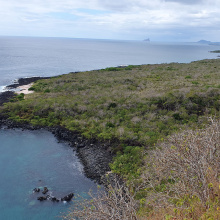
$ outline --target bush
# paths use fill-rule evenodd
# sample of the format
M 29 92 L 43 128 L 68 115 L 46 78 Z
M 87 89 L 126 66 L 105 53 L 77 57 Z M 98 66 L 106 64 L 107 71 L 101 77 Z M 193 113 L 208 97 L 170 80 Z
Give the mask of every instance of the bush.
M 45 88 L 44 93 L 50 93 L 50 89 L 46 89 Z
M 206 207 L 207 212 L 213 205 L 217 208 L 220 203 L 220 180 L 219 182 L 220 174 L 220 121 L 211 120 L 211 125 L 207 128 L 203 130 L 192 131 L 192 130 L 185 131 L 180 134 L 176 134 L 172 136 L 165 142 L 160 144 L 156 149 L 149 152 L 146 161 L 146 170 L 142 177 L 145 183 L 145 189 L 149 192 L 147 196 L 147 202 L 151 202 L 155 208 L 163 206 L 168 207 L 171 205 L 178 207 L 186 207 L 187 210 L 191 204 L 201 204 L 202 207 Z
M 143 150 L 141 147 L 127 146 L 125 147 L 124 148 L 123 153 L 118 152 L 117 156 L 114 158 L 114 162 L 111 164 L 110 165 L 111 170 L 115 173 L 117 173 L 127 178 L 128 179 L 136 178 L 141 175 L 141 170 L 143 159 L 143 153 L 142 155 Z
M 118 67 L 109 67 L 103 70 L 108 71 L 120 71 L 122 69 Z
M 189 75 L 188 75 L 184 77 L 186 78 L 184 79 L 191 79 L 193 77 Z

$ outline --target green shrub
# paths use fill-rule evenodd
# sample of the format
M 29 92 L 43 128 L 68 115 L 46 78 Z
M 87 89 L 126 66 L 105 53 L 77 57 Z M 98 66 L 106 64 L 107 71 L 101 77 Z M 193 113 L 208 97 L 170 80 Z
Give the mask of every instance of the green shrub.
M 128 179 L 137 178 L 141 173 L 140 167 L 141 167 L 143 160 L 143 154 L 142 156 L 143 149 L 140 147 L 130 146 L 126 146 L 121 154 L 119 151 L 117 155 L 114 159 L 113 163 L 111 164 L 110 165 L 112 171 L 121 175 L 122 175 Z
M 186 78 L 184 79 L 192 79 L 192 76 L 188 75 L 184 77 Z
M 200 83 L 197 81 L 192 81 L 192 84 L 197 85 Z
M 120 71 L 122 69 L 118 67 L 109 67 L 103 70 L 108 71 Z
M 137 66 L 134 65 L 129 65 L 123 69 L 127 70 L 131 70 Z
M 44 93 L 50 93 L 50 89 L 46 89 L 45 88 Z

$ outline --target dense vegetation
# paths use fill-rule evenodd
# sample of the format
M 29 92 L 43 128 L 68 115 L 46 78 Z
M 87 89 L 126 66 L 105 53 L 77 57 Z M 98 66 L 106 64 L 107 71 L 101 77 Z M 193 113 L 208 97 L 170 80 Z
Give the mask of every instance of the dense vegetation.
M 18 96 L 0 108 L 0 113 L 5 114 L 11 119 L 23 123 L 28 122 L 34 125 L 50 126 L 61 125 L 71 130 L 80 132 L 84 137 L 117 143 L 112 150 L 117 154 L 111 166 L 112 171 L 118 173 L 131 182 L 135 179 L 141 182 L 146 154 L 145 149 L 152 149 L 158 141 L 163 142 L 164 138 L 182 129 L 186 129 L 203 128 L 207 121 L 207 116 L 214 115 L 218 118 L 220 107 L 220 60 L 205 60 L 184 64 L 173 63 L 167 64 L 163 64 L 120 67 L 112 67 L 101 70 L 97 70 L 77 73 L 71 73 L 49 79 L 41 80 L 37 81 L 30 89 L 36 91 L 32 94 Z M 140 193 L 136 198 L 143 202 L 145 194 Z
M 219 99 L 220 77 L 219 72 L 220 60 L 208 60 L 196 62 L 189 64 L 179 64 L 175 63 L 155 65 L 129 66 L 125 68 L 108 68 L 104 70 L 93 71 L 78 73 L 73 73 L 50 79 L 38 81 L 31 89 L 35 91 L 34 94 L 27 96 L 25 100 L 19 96 L 15 101 L 19 101 L 7 104 L 0 110 L 7 113 L 11 119 L 23 122 L 29 121 L 34 125 L 40 124 L 50 126 L 60 124 L 70 129 L 80 131 L 86 138 L 96 138 L 105 140 L 112 139 L 117 139 L 121 142 L 129 145 L 146 146 L 151 146 L 158 140 L 187 125 L 192 126 L 201 122 L 204 114 L 218 114 L 220 106 Z

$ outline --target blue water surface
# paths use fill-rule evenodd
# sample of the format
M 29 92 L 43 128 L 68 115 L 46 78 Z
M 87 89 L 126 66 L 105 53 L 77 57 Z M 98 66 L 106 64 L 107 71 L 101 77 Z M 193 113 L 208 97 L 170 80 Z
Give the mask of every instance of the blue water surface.
M 220 49 L 220 45 L 210 45 L 194 43 L 168 43 L 150 42 L 138 41 L 106 40 L 84 39 L 58 38 L 23 37 L 22 37 L 0 37 L 0 86 L 8 85 L 15 79 L 22 77 L 41 76 L 52 76 L 69 73 L 69 72 L 91 70 L 114 66 L 127 65 L 154 64 L 176 62 L 184 63 L 204 59 L 217 58 L 217 54 L 211 53 L 208 51 Z
M 60 202 L 55 204 L 51 201 L 45 201 L 41 202 L 37 200 L 37 197 L 41 195 L 32 191 L 35 187 L 39 187 L 42 189 L 46 185 L 49 189 L 49 193 L 59 198 L 73 192 L 85 198 L 88 198 L 87 192 L 91 189 L 96 192 L 97 187 L 95 183 L 84 176 L 83 172 L 83 168 L 73 149 L 64 143 L 58 143 L 56 138 L 49 132 L 44 130 L 30 131 L 23 131 L 19 129 L 14 130 L 0 130 L 0 171 L 1 175 L 0 188 L 0 219 L 9 220 L 42 220 L 59 219 L 58 217 L 66 213 L 70 207 L 74 206 L 73 202 L 67 203 Z

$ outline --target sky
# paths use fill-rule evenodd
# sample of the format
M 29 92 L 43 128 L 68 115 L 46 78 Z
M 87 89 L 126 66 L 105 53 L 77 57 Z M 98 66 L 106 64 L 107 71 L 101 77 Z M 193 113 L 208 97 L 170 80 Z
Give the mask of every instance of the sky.
M 220 0 L 0 0 L 0 36 L 30 36 L 53 37 L 83 38 L 102 39 L 139 40 L 150 38 L 151 41 L 172 41 L 194 42 L 203 39 L 218 42 L 220 41 Z

